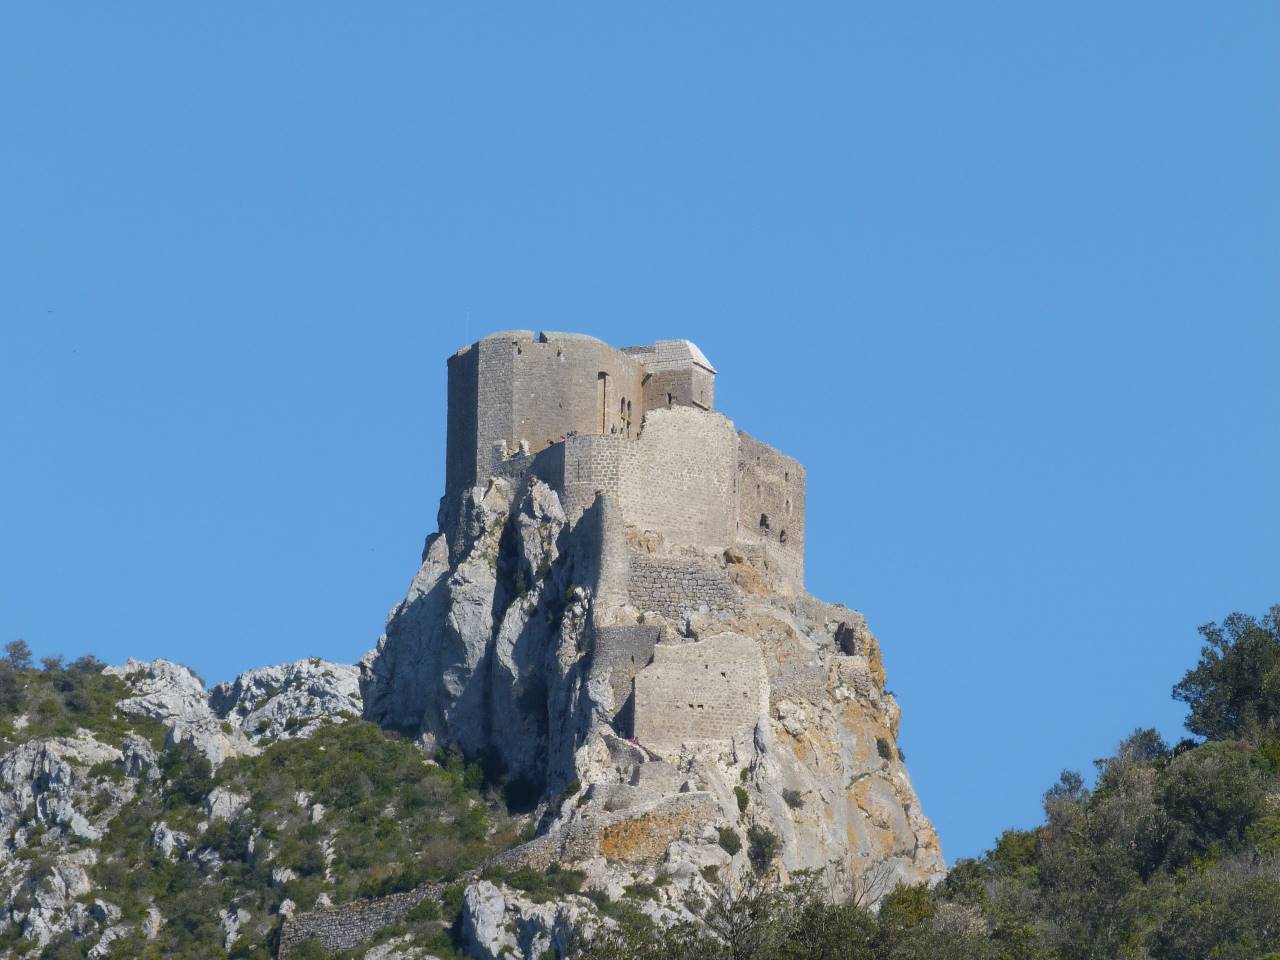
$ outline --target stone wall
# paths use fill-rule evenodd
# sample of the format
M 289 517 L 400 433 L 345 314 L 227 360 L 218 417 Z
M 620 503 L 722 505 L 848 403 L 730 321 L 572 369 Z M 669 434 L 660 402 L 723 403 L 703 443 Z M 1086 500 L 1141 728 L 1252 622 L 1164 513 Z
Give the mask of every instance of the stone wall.
M 759 719 L 764 716 L 768 706 L 768 679 L 759 649 L 753 639 L 732 633 L 725 633 L 699 641 L 661 643 L 655 648 L 653 662 L 638 674 L 635 681 L 635 737 L 645 747 L 661 755 L 677 753 L 684 742 L 712 740 L 730 741 L 751 736 Z
M 591 670 L 593 674 L 607 678 L 613 694 L 613 725 L 621 736 L 631 736 L 634 724 L 633 682 L 636 674 L 650 663 L 661 632 L 660 626 L 634 624 L 630 625 L 598 626 L 595 631 L 595 640 Z
M 712 612 L 740 612 L 741 605 L 723 569 L 708 563 L 686 558 L 658 556 L 630 550 L 629 598 L 631 605 L 642 611 L 654 611 L 676 620 L 702 609 Z
M 511 331 L 492 335 L 459 351 L 449 361 L 449 415 L 446 464 L 446 506 L 466 488 L 494 475 L 516 478 L 531 470 L 556 489 L 571 520 L 577 520 L 600 492 L 616 494 L 625 524 L 661 534 L 671 542 L 716 551 L 737 543 L 797 589 L 802 587 L 805 528 L 805 477 L 803 465 L 744 433 L 735 433 L 732 423 L 712 410 L 715 371 L 694 344 L 674 340 L 617 350 L 596 339 L 572 334 Z
M 358 901 L 316 911 L 295 914 L 285 919 L 282 926 L 277 957 L 286 960 L 306 941 L 314 940 L 331 952 L 347 950 L 366 942 L 387 927 L 401 922 L 412 909 L 428 898 L 440 898 L 444 884 L 427 884 L 410 891 L 371 900 Z
M 561 450 L 558 467 L 560 472 L 555 482 L 548 481 L 559 493 L 567 516 L 572 520 L 593 503 L 597 493 L 609 493 L 620 497 L 623 464 L 629 457 L 631 443 L 626 437 L 614 435 L 582 435 L 570 438 L 556 447 Z M 550 450 L 539 455 L 539 470 L 545 457 L 548 474 L 555 473 L 557 465 L 551 462 Z
M 671 541 L 719 551 L 733 542 L 735 527 L 735 476 L 738 461 L 737 438 L 730 421 L 720 415 L 687 407 L 649 412 L 637 440 L 620 435 L 582 435 L 570 437 L 535 456 L 531 469 L 558 492 L 567 515 L 575 521 L 600 492 L 616 494 L 626 525 L 659 533 Z
M 474 485 L 476 481 L 477 459 L 479 376 L 479 351 L 476 344 L 461 349 L 447 360 L 447 403 L 445 479 L 446 496 Z
M 683 407 L 648 412 L 638 441 L 628 445 L 628 456 L 621 474 L 620 496 L 627 525 L 660 533 L 672 542 L 699 546 L 718 551 L 731 544 L 734 531 L 735 479 L 738 441 L 731 422 L 720 414 Z
M 650 346 L 624 347 L 623 351 L 641 360 L 648 375 L 643 382 L 645 411 L 680 406 L 692 406 L 708 411 L 714 407 L 714 382 L 716 371 L 698 348 L 688 340 L 661 340 Z
M 738 472 L 736 540 L 745 547 L 758 543 L 761 556 L 798 588 L 803 587 L 803 564 L 805 529 L 805 470 L 802 464 L 743 432 L 738 433 Z
M 535 454 L 571 433 L 633 436 L 643 416 L 642 366 L 637 360 L 589 336 L 549 333 L 536 336 L 529 330 L 495 333 L 457 352 L 448 362 L 449 406 L 446 459 L 446 496 L 451 496 L 497 472 L 502 461 L 522 453 Z
M 633 358 L 592 337 L 551 332 L 513 344 L 511 384 L 512 432 L 509 443 L 524 439 L 535 453 L 572 431 L 584 434 L 634 436 L 643 416 L 643 366 Z

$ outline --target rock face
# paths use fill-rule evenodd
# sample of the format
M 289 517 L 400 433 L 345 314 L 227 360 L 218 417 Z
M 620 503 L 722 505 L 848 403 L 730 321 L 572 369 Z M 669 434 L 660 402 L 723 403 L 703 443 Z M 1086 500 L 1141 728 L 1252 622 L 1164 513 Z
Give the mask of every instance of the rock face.
M 359 667 L 366 719 L 422 733 L 425 743 L 497 760 L 509 793 L 533 807 L 541 833 L 562 861 L 586 868 L 605 886 L 662 872 L 702 884 L 700 867 L 715 863 L 729 879 L 749 869 L 824 871 L 835 888 L 934 881 L 945 871 L 936 834 L 923 814 L 897 747 L 899 706 L 887 691 L 879 646 L 861 614 L 803 592 L 804 466 L 743 433 L 709 407 L 710 390 L 649 395 L 643 421 L 633 422 L 629 396 L 613 401 L 623 419 L 591 422 L 586 412 L 527 398 L 519 384 L 535 382 L 547 397 L 578 397 L 573 357 L 584 338 L 516 333 L 491 337 L 450 360 L 450 458 L 464 454 L 440 508 L 441 531 L 429 538 L 405 600 L 391 612 L 385 634 Z M 529 943 L 513 941 L 512 929 L 525 929 L 512 907 L 494 921 L 502 893 L 473 886 L 468 893 L 469 936 L 478 955 L 546 949 L 547 923 Z M 713 377 L 715 372 L 695 347 L 675 352 L 660 346 L 625 350 L 617 372 L 648 389 L 648 375 Z M 672 797 L 697 795 L 709 800 L 673 831 L 661 809 Z M 605 370 L 608 347 L 591 340 L 590 362 Z M 509 424 L 490 455 L 474 452 L 493 440 Z

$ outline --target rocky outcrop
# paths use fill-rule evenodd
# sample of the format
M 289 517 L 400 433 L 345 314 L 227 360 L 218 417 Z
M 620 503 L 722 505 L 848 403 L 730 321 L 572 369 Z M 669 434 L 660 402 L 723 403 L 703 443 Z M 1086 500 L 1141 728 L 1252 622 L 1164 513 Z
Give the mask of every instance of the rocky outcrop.
M 210 709 L 221 719 L 230 721 L 254 741 L 283 739 L 309 735 L 322 720 L 359 717 L 362 707 L 359 688 L 359 673 L 356 667 L 312 658 L 288 664 L 254 669 L 241 673 L 234 682 L 215 685 L 209 696 Z
M 579 897 L 568 897 L 548 903 L 537 903 L 509 889 L 481 880 L 468 886 L 464 895 L 461 923 L 461 936 L 468 953 L 479 960 L 496 960 L 511 956 L 539 958 L 551 951 L 557 956 L 562 956 L 575 930 L 589 923 L 595 915 L 590 901 Z
M 122 678 L 134 693 L 120 702 L 119 709 L 128 715 L 158 721 L 168 730 L 168 743 L 189 742 L 216 766 L 233 757 L 255 754 L 265 742 L 308 735 L 325 718 L 338 722 L 359 716 L 362 709 L 357 668 L 314 658 L 246 671 L 230 683 L 219 684 L 210 692 L 190 668 L 161 659 L 145 662 L 131 659 L 123 666 L 107 667 L 104 673 Z
M 33 740 L 17 745 L 0 758 L 0 835 L 9 841 L 0 845 L 0 890 L 4 892 L 5 918 L 33 947 L 42 948 L 67 931 L 82 936 L 119 918 L 117 909 L 104 901 L 86 905 L 80 900 L 93 889 L 88 874 L 96 860 L 96 851 L 88 845 L 102 837 L 113 817 L 135 793 L 131 780 L 117 778 L 109 772 L 124 765 L 123 752 L 82 731 L 77 736 Z M 41 858 L 30 856 L 38 848 Z
M 581 697 L 588 594 L 581 584 L 589 559 L 572 553 L 583 546 L 568 535 L 564 513 L 554 492 L 539 482 L 520 485 L 498 478 L 468 493 L 461 511 L 458 540 L 452 548 L 439 533 L 428 540 L 421 565 L 403 602 L 390 614 L 386 633 L 361 663 L 365 716 L 385 726 L 420 730 L 428 746 L 455 747 L 470 755 L 496 751 L 511 781 L 535 800 L 575 779 L 574 749 L 590 726 L 590 700 Z

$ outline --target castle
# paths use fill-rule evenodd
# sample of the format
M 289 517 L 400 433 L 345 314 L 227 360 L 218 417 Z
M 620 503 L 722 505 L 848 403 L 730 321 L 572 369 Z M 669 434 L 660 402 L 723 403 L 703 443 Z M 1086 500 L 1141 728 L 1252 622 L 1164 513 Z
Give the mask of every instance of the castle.
M 448 419 L 445 506 L 458 503 L 460 493 L 491 476 L 519 477 L 531 473 L 555 489 L 572 523 L 603 494 L 625 527 L 660 535 L 668 545 L 716 553 L 733 547 L 777 573 L 778 581 L 794 592 L 802 591 L 805 512 L 805 470 L 800 463 L 736 428 L 713 408 L 716 371 L 697 346 L 686 340 L 661 340 L 651 346 L 613 348 L 592 337 L 576 334 L 515 331 L 493 334 L 456 352 L 448 361 Z

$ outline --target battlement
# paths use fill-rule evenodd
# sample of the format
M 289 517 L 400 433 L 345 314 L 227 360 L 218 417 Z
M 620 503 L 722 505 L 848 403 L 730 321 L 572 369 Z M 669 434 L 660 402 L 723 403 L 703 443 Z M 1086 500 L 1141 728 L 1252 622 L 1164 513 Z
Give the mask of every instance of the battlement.
M 660 534 L 668 543 L 718 552 L 736 545 L 775 569 L 798 589 L 803 583 L 805 475 L 803 465 L 742 432 L 714 409 L 715 368 L 697 346 L 686 340 L 661 340 L 652 345 L 616 349 L 593 337 L 566 333 L 510 331 L 490 335 L 458 351 L 448 361 L 448 417 L 445 504 L 455 503 L 467 489 L 496 475 L 515 478 L 531 472 L 556 489 L 571 519 L 581 516 L 600 493 L 609 494 L 620 510 L 624 526 Z

